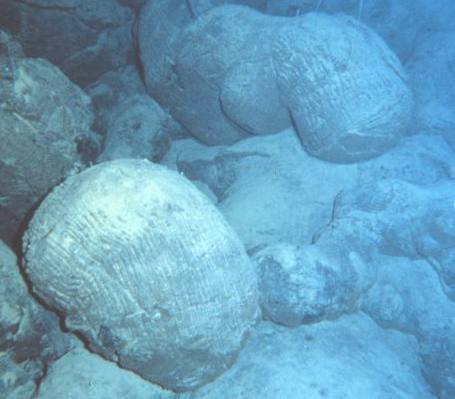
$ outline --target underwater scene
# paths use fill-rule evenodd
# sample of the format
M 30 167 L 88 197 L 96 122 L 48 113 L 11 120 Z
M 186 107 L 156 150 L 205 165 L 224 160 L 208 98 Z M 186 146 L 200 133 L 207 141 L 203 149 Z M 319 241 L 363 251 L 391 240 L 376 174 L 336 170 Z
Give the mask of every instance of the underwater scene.
M 455 399 L 455 0 L 0 0 L 0 399 Z

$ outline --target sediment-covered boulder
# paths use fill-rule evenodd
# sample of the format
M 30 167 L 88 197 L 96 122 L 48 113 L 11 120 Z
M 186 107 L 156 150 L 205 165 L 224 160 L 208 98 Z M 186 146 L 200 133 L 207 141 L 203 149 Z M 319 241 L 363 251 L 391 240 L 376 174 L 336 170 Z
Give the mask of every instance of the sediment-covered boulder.
M 75 85 L 56 67 L 43 59 L 35 59 L 21 58 L 16 46 L 5 42 L 0 47 L 0 194 L 0 238 L 11 244 L 17 236 L 26 216 L 36 202 L 64 177 L 77 163 L 82 164 L 96 157 L 97 149 L 96 136 L 90 131 L 93 120 L 89 97 Z
M 36 294 L 63 314 L 68 328 L 83 335 L 92 349 L 149 380 L 169 389 L 180 391 L 192 389 L 212 380 L 232 364 L 257 318 L 258 313 L 256 275 L 240 241 L 221 215 L 204 195 L 179 174 L 144 160 L 119 160 L 100 164 L 66 180 L 45 199 L 33 217 L 24 241 L 24 251 L 26 270 Z

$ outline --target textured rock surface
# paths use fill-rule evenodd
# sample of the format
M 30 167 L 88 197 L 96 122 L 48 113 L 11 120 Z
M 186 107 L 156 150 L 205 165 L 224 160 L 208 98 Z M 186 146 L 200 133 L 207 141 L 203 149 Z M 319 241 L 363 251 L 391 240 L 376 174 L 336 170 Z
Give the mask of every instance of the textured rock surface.
M 340 162 L 358 161 L 374 157 L 383 153 L 395 145 L 406 130 L 410 122 L 412 107 L 412 96 L 407 84 L 406 75 L 397 58 L 387 47 L 379 37 L 355 19 L 344 16 L 335 17 L 322 14 L 312 13 L 288 22 L 279 34 L 275 43 L 273 60 L 280 92 L 287 97 L 287 103 L 303 145 L 309 153 L 326 160 Z
M 103 135 L 106 133 L 109 116 L 113 108 L 126 97 L 138 95 L 146 94 L 144 85 L 140 78 L 139 74 L 134 65 L 130 65 L 105 73 L 95 82 L 85 88 L 86 92 L 91 98 L 95 114 L 96 114 L 95 129 Z
M 237 232 L 248 250 L 267 244 L 283 241 L 298 245 L 310 243 L 314 234 L 330 221 L 334 199 L 342 189 L 356 182 L 358 174 L 356 165 L 342 165 L 324 162 L 308 155 L 301 147 L 298 139 L 291 130 L 279 134 L 249 138 L 231 146 L 207 147 L 190 140 L 175 141 L 164 161 L 167 165 L 174 167 L 192 180 L 202 182 L 215 194 L 218 207 Z
M 40 399 L 63 399 L 100 398 L 119 399 L 124 398 L 147 399 L 170 399 L 176 397 L 173 393 L 165 391 L 143 380 L 133 373 L 121 369 L 113 363 L 106 361 L 100 357 L 83 349 L 77 349 L 68 353 L 51 365 L 44 380 L 40 385 L 39 391 L 35 398 Z
M 338 317 L 342 314 L 355 311 L 358 307 L 360 297 L 373 283 L 375 274 L 373 266 L 369 266 L 354 252 L 350 252 L 337 247 L 333 242 L 329 245 L 310 245 L 297 247 L 289 244 L 280 243 L 266 247 L 255 254 L 253 258 L 257 266 L 259 279 L 260 303 L 264 317 L 277 323 L 289 326 L 296 326 L 303 323 L 317 322 L 324 319 L 333 319 Z
M 267 0 L 267 12 L 274 15 L 284 15 L 293 16 L 309 12 L 316 11 L 331 13 L 345 13 L 355 17 L 378 32 L 399 56 L 402 62 L 406 62 L 411 56 L 423 37 L 435 31 L 453 30 L 455 26 L 455 11 L 451 0 L 440 0 L 436 2 L 429 2 L 425 0 L 402 0 L 398 2 L 393 0 L 378 0 L 372 1 L 356 0 Z
M 3 0 L 1 6 L 0 25 L 12 33 L 24 46 L 25 54 L 29 57 L 38 57 L 45 58 L 61 68 L 73 81 L 83 86 L 94 81 L 104 73 L 132 61 L 133 57 L 131 31 L 133 19 L 133 15 L 129 8 L 123 7 L 116 1 L 94 0 L 89 1 L 81 0 Z
M 233 5 L 211 8 L 193 22 L 191 8 L 183 2 L 161 0 L 147 3 L 141 11 L 138 32 L 139 49 L 147 88 L 163 107 L 168 108 L 175 118 L 197 138 L 208 144 L 221 144 L 232 143 L 250 133 L 256 134 L 278 132 L 294 123 L 305 147 L 312 155 L 335 162 L 349 162 L 370 158 L 380 154 L 397 143 L 410 121 L 412 97 L 407 85 L 407 79 L 398 60 L 382 41 L 364 25 L 349 17 L 311 14 L 292 19 L 267 16 L 248 8 Z M 163 30 L 167 32 L 166 37 L 162 37 Z
M 181 391 L 195 388 L 213 379 L 228 367 L 235 358 L 257 316 L 257 296 L 256 275 L 241 243 L 216 209 L 192 184 L 176 173 L 146 161 L 123 160 L 103 163 L 67 180 L 48 196 L 35 214 L 25 237 L 26 270 L 33 284 L 33 289 L 44 301 L 64 314 L 67 326 L 81 334 L 95 351 L 150 380 L 170 389 Z
M 90 99 L 57 68 L 45 60 L 18 58 L 16 49 L 9 45 L 0 48 L 0 180 L 0 237 L 10 243 L 14 240 L 26 215 L 35 203 L 66 175 L 76 163 L 93 158 L 97 149 L 94 136 L 90 129 L 93 117 L 90 107 Z
M 284 398 L 306 399 L 311 398 L 339 398 L 354 399 L 363 398 L 386 399 L 405 398 L 409 399 L 422 398 L 428 399 L 433 398 L 420 373 L 417 354 L 418 348 L 416 341 L 411 337 L 392 331 L 385 331 L 364 315 L 345 316 L 334 322 L 325 321 L 314 325 L 288 329 L 263 322 L 240 356 L 234 367 L 214 382 L 183 398 L 187 399 L 238 398 L 244 399 L 255 398 L 269 399 Z
M 394 179 L 387 179 L 360 186 L 350 191 L 346 191 L 339 199 L 334 212 L 335 220 L 342 220 L 348 230 L 349 228 L 347 221 L 357 220 L 360 227 L 358 231 L 352 230 L 352 236 L 368 232 L 363 239 L 364 244 L 376 246 L 382 254 L 408 257 L 412 259 L 426 259 L 434 268 L 438 272 L 443 290 L 451 300 L 455 300 L 455 265 L 453 261 L 455 257 L 455 219 L 453 215 L 455 184 L 454 180 L 444 180 L 438 183 L 424 187 L 414 185 Z
M 71 341 L 69 337 L 61 333 L 58 320 L 55 315 L 47 311 L 35 302 L 29 294 L 25 282 L 20 274 L 15 255 L 4 243 L 0 241 L 0 392 L 8 398 L 30 398 L 36 390 L 36 383 L 45 373 L 45 369 L 47 364 L 63 354 L 71 347 Z
M 172 128 L 171 119 L 153 99 L 146 95 L 136 95 L 125 98 L 116 105 L 109 113 L 106 126 L 106 133 L 101 154 L 97 157 L 97 162 L 112 160 L 122 158 L 133 158 L 148 159 L 152 161 L 159 161 L 169 148 L 171 139 L 170 131 Z
M 438 397 L 448 399 L 455 395 L 454 374 L 455 324 L 454 313 L 454 227 L 453 208 L 454 180 L 448 180 L 444 173 L 438 177 L 424 172 L 422 181 L 427 183 L 420 186 L 395 179 L 385 179 L 360 186 L 341 195 L 335 203 L 334 217 L 329 226 L 322 232 L 317 242 L 341 242 L 363 254 L 369 253 L 378 268 L 377 282 L 365 298 L 362 308 L 374 318 L 378 324 L 388 329 L 395 329 L 415 336 L 419 341 L 424 376 Z M 405 172 L 407 168 L 398 170 L 402 176 L 418 177 L 420 173 Z
M 86 92 L 91 96 L 96 116 L 94 129 L 104 136 L 104 141 L 102 151 L 97 160 L 98 162 L 120 158 L 145 158 L 155 161 L 159 160 L 168 149 L 171 138 L 181 138 L 184 134 L 182 127 L 150 97 L 146 94 L 144 85 L 135 66 L 131 65 L 105 74 L 93 84 L 86 88 Z

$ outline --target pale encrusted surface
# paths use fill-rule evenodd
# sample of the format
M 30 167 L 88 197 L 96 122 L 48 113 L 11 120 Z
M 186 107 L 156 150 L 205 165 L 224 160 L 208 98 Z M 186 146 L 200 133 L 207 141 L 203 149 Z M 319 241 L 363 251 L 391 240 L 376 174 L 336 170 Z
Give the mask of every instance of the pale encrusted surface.
M 81 332 L 93 348 L 108 358 L 152 381 L 173 390 L 184 390 L 196 387 L 212 379 L 228 367 L 234 359 L 257 316 L 256 276 L 241 243 L 216 209 L 192 184 L 178 174 L 144 160 L 119 160 L 98 165 L 68 179 L 48 196 L 34 216 L 25 238 L 26 269 L 36 293 L 48 303 L 65 314 L 68 328 Z

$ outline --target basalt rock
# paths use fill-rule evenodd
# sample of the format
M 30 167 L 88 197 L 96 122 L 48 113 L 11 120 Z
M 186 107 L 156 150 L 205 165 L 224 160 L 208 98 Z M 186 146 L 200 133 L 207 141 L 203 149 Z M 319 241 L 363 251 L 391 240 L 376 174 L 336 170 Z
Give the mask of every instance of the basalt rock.
M 68 179 L 48 196 L 35 214 L 25 237 L 24 246 L 26 270 L 35 291 L 44 301 L 64 315 L 67 327 L 83 336 L 91 348 L 105 357 L 168 389 L 183 391 L 193 389 L 215 378 L 232 364 L 257 317 L 257 298 L 256 275 L 240 241 L 213 205 L 189 181 L 172 171 L 144 160 L 118 160 L 100 164 Z

